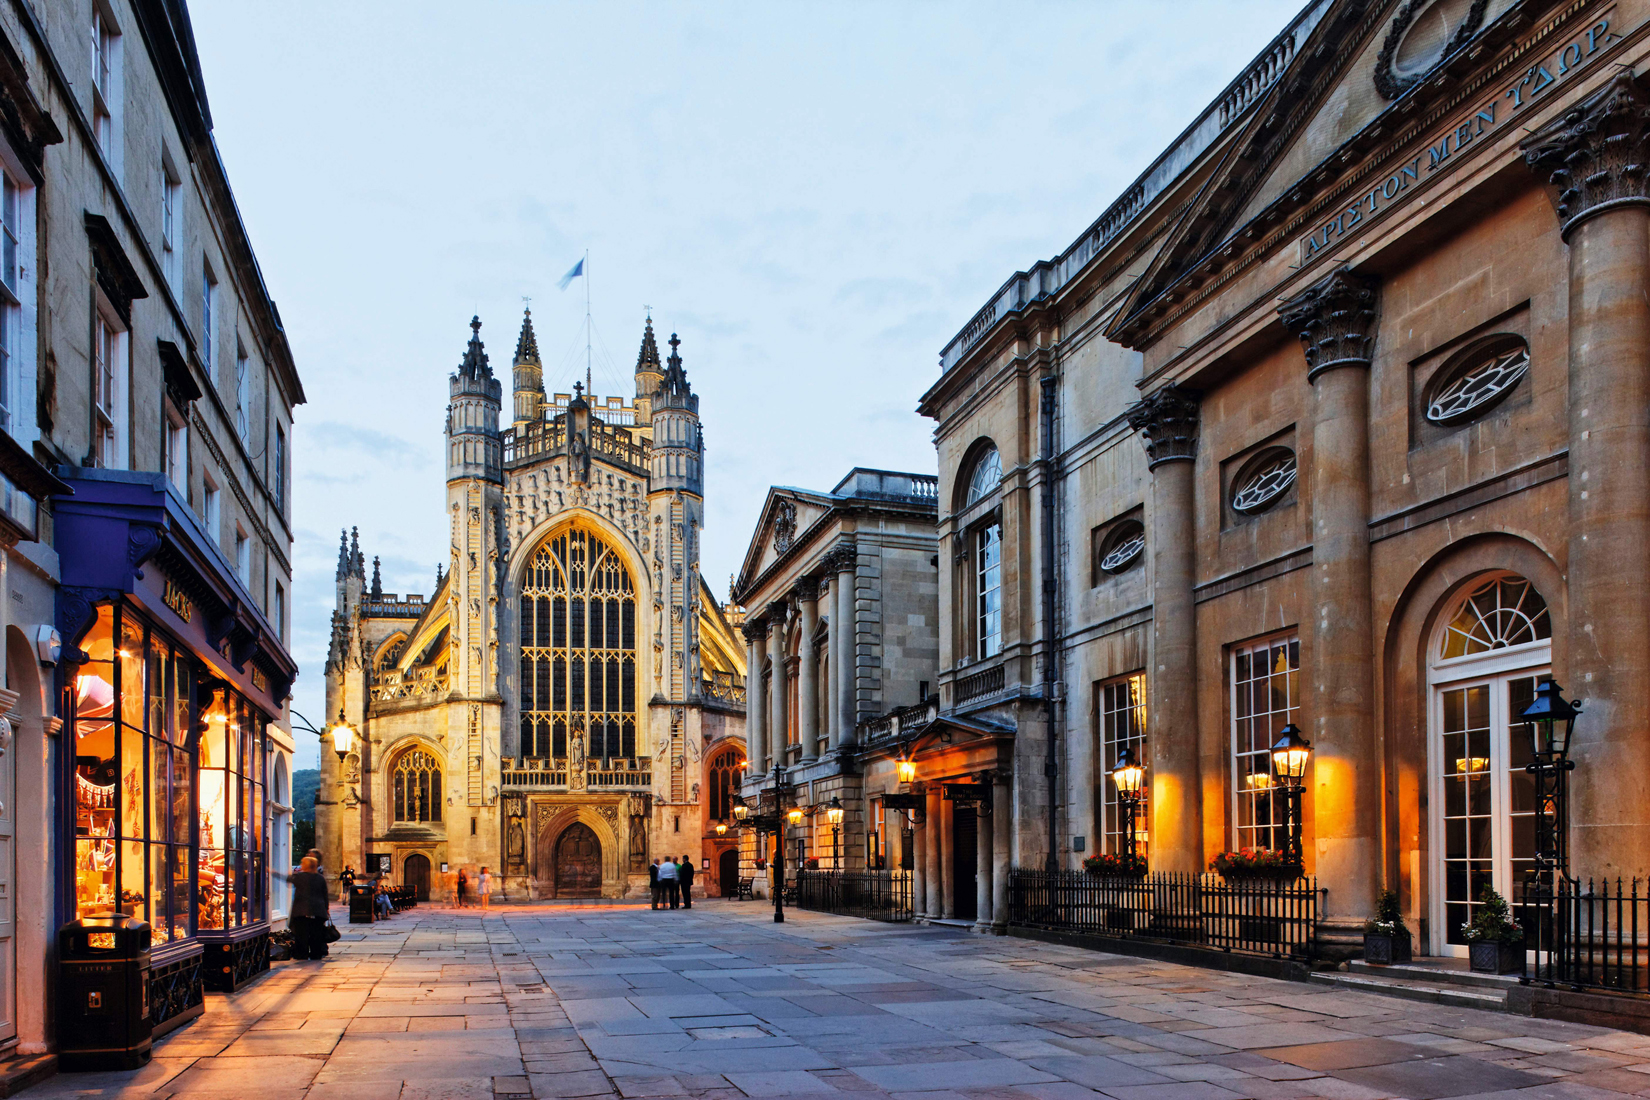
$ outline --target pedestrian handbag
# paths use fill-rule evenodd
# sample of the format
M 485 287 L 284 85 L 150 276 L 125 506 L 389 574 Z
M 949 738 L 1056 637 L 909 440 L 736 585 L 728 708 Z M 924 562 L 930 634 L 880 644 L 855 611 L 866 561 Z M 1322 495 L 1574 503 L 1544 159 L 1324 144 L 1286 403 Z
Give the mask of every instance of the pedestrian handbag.
M 337 941 L 341 938 L 341 934 L 330 918 L 326 919 L 323 931 L 323 938 L 325 943 L 330 944 Z

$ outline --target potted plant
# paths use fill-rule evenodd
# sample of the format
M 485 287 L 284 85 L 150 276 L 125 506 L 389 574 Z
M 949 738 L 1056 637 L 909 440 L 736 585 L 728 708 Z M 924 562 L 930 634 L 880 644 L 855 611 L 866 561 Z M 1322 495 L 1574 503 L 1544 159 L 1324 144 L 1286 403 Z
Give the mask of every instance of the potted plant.
M 1412 943 L 1410 933 L 1402 920 L 1397 892 L 1388 889 L 1382 893 L 1378 901 L 1375 918 L 1366 923 L 1364 939 L 1364 960 L 1368 963 L 1380 965 L 1412 962 Z
M 804 862 L 805 869 L 810 870 L 819 870 L 819 859 L 816 857 L 807 857 Z
M 755 870 L 765 870 L 767 867 L 767 862 L 764 858 L 759 858 L 754 861 Z
M 1493 887 L 1485 885 L 1478 910 L 1471 921 L 1463 925 L 1463 935 L 1469 945 L 1470 967 L 1475 972 L 1501 974 L 1521 972 L 1525 965 L 1523 928 L 1511 919 L 1508 903 Z
M 1211 868 L 1227 880 L 1259 880 L 1290 881 L 1301 876 L 1302 868 L 1299 860 L 1287 852 L 1258 848 L 1246 848 L 1220 854 L 1211 861 Z
M 1082 865 L 1085 872 L 1096 877 L 1115 877 L 1139 879 L 1147 875 L 1147 862 L 1145 858 L 1136 854 L 1101 853 L 1084 859 Z

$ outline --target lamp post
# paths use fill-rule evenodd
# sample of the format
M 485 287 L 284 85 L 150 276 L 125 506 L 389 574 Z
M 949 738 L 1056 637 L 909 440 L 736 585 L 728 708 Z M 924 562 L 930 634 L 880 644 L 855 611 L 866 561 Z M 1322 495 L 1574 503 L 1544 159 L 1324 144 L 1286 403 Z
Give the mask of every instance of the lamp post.
M 1138 859 L 1136 822 L 1139 803 L 1144 786 L 1144 767 L 1138 760 L 1132 748 L 1124 746 L 1110 774 L 1117 792 L 1120 806 L 1124 813 L 1128 840 L 1128 851 L 1131 861 Z
M 347 722 L 341 705 L 337 720 L 327 731 L 338 759 L 341 763 L 351 750 L 355 736 L 355 730 Z
M 838 796 L 833 796 L 827 807 L 826 816 L 833 829 L 833 870 L 840 872 L 840 829 L 844 816 L 844 809 Z
M 1572 703 L 1564 699 L 1557 681 L 1548 679 L 1537 688 L 1535 700 L 1519 715 L 1527 725 L 1532 760 L 1525 768 L 1535 779 L 1537 802 L 1535 872 L 1550 887 L 1552 872 L 1567 874 L 1567 774 L 1576 767 L 1568 755 L 1575 720 L 1581 709 L 1580 700 Z
M 1297 867 L 1303 867 L 1301 795 L 1306 767 L 1313 747 L 1294 723 L 1288 723 L 1271 749 L 1271 766 L 1275 783 L 1283 788 L 1287 821 L 1286 828 L 1286 851 Z

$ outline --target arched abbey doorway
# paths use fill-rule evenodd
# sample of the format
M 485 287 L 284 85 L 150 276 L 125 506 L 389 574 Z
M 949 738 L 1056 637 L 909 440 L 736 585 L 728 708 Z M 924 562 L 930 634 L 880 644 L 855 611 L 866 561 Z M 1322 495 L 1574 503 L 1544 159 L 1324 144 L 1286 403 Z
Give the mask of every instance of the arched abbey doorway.
M 737 849 L 730 848 L 722 851 L 718 859 L 718 880 L 721 897 L 738 897 L 738 868 L 739 854 Z
M 403 866 L 403 885 L 414 888 L 417 901 L 426 902 L 430 899 L 430 861 L 426 856 L 416 853 L 407 857 Z
M 1431 841 L 1430 948 L 1435 955 L 1465 955 L 1468 949 L 1461 927 L 1473 918 L 1485 885 L 1493 887 L 1517 907 L 1519 885 L 1535 854 L 1535 796 L 1532 776 L 1524 770 L 1530 759 L 1528 731 L 1518 716 L 1533 700 L 1536 687 L 1551 676 L 1552 630 L 1548 605 L 1529 579 L 1502 572 L 1473 582 L 1443 615 L 1428 650 L 1428 762 Z
M 582 823 L 575 822 L 562 833 L 555 846 L 554 865 L 555 897 L 599 897 L 601 890 L 601 872 L 602 856 L 600 843 L 591 829 Z

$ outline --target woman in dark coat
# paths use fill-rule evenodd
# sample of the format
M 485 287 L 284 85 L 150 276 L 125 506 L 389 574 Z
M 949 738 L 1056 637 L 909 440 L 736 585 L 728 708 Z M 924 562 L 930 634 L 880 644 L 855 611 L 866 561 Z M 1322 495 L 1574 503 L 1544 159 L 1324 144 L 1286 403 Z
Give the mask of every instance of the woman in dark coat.
M 301 862 L 299 871 L 286 877 L 294 888 L 289 920 L 294 942 L 292 956 L 293 960 L 324 959 L 329 953 L 324 931 L 329 909 L 327 885 L 324 877 L 317 872 L 318 862 L 313 856 L 305 856 Z

